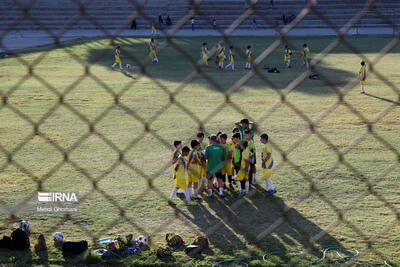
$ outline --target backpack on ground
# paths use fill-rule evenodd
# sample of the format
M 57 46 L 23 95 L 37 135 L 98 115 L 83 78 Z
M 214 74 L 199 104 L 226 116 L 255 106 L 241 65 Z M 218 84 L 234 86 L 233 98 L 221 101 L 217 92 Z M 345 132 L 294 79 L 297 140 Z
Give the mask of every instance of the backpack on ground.
M 88 248 L 88 242 L 84 240 L 76 242 L 69 241 L 65 241 L 62 246 L 62 250 L 63 254 L 79 254 L 87 250 Z
M 12 241 L 10 237 L 4 235 L 2 239 L 0 239 L 0 249 L 12 249 Z
M 11 235 L 11 248 L 14 250 L 25 250 L 30 248 L 30 242 L 28 234 L 23 230 L 20 228 L 18 228 L 13 231 Z

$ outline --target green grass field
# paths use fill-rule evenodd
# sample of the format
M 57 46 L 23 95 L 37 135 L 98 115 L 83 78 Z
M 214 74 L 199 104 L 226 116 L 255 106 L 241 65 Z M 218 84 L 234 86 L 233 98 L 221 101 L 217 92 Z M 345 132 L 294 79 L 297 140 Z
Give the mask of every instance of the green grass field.
M 56 265 L 75 260 L 64 256 L 52 246 L 51 237 L 54 232 L 62 231 L 68 240 L 92 239 L 123 234 L 147 234 L 152 250 L 163 244 L 166 231 L 178 232 L 188 244 L 201 232 L 208 235 L 212 248 L 202 256 L 212 259 L 255 256 L 249 264 L 274 266 L 292 261 L 305 266 L 322 256 L 316 252 L 301 259 L 291 258 L 289 251 L 309 248 L 309 238 L 317 236 L 315 246 L 321 248 L 336 246 L 351 247 L 360 250 L 359 259 L 382 264 L 387 257 L 399 257 L 400 226 L 394 210 L 398 209 L 400 201 L 398 182 L 400 177 L 399 154 L 388 147 L 400 150 L 400 111 L 399 96 L 370 70 L 366 85 L 367 95 L 360 95 L 360 85 L 356 81 L 361 58 L 343 45 L 337 47 L 315 67 L 339 90 L 345 91 L 350 83 L 350 89 L 343 102 L 320 120 L 321 115 L 338 100 L 337 94 L 322 80 L 304 80 L 287 95 L 282 105 L 280 95 L 290 83 L 306 70 L 298 56 L 293 56 L 293 69 L 284 69 L 282 45 L 262 61 L 261 65 L 278 66 L 281 74 L 272 74 L 260 68 L 259 73 L 277 86 L 275 90 L 256 75 L 230 95 L 231 104 L 222 105 L 226 98 L 222 90 L 227 91 L 248 73 L 244 68 L 245 60 L 236 52 L 236 71 L 217 71 L 213 62 L 201 70 L 218 84 L 218 88 L 200 75 L 183 84 L 194 70 L 192 63 L 170 45 L 159 53 L 159 64 L 149 64 L 146 68 L 147 75 L 142 75 L 127 53 L 142 61 L 147 60 L 146 47 L 147 38 L 120 38 L 115 41 L 123 46 L 122 61 L 133 65 L 132 70 L 111 70 L 113 50 L 107 39 L 93 38 L 66 42 L 65 49 L 52 49 L 48 46 L 19 51 L 20 58 L 33 66 L 35 77 L 26 77 L 28 70 L 13 56 L 0 60 L 0 93 L 8 95 L 7 105 L 0 104 L 0 146 L 12 153 L 13 164 L 7 164 L 7 156 L 0 152 L 0 203 L 5 206 L 22 202 L 36 203 L 38 191 L 78 191 L 81 198 L 78 213 L 66 218 L 62 215 L 32 215 L 0 216 L 0 235 L 7 234 L 23 219 L 30 220 L 32 249 L 39 233 L 45 233 L 49 248 L 47 253 L 14 253 L 0 250 L 0 264 Z M 274 146 L 275 171 L 274 179 L 278 192 L 274 198 L 267 197 L 260 187 L 252 189 L 253 195 L 238 202 L 230 191 L 225 199 L 205 199 L 199 207 L 188 207 L 179 198 L 175 209 L 166 204 L 172 187 L 170 161 L 173 141 L 180 138 L 187 146 L 199 128 L 199 120 L 203 123 L 206 134 L 222 131 L 229 134 L 235 122 L 246 116 L 258 123 L 258 133 L 267 132 Z M 374 60 L 380 50 L 393 39 L 389 36 L 357 36 L 344 39 L 364 54 L 365 58 Z M 179 249 L 169 261 L 158 260 L 152 251 L 121 260 L 127 264 L 182 265 L 192 260 Z M 400 51 L 398 45 L 373 66 L 393 84 L 399 85 L 398 66 Z M 186 53 L 198 61 L 201 43 L 206 41 L 210 48 L 220 40 L 214 37 L 184 37 L 172 39 Z M 242 52 L 248 44 L 252 44 L 254 60 L 276 39 L 271 37 L 234 37 L 229 40 Z M 290 37 L 289 42 L 299 48 L 306 41 L 314 58 L 333 41 L 334 37 Z M 382 141 L 367 133 L 367 125 L 355 111 L 369 121 L 379 120 L 372 128 Z M 47 137 L 33 136 L 33 125 L 20 117 L 28 116 L 33 123 L 41 122 L 38 130 Z M 262 255 L 272 251 L 281 251 L 284 256 L 275 256 L 267 262 L 262 262 Z M 366 180 L 371 181 L 373 194 L 358 198 L 368 189 Z M 70 152 L 67 163 L 56 145 Z M 65 93 L 64 105 L 58 105 L 59 98 L 54 92 Z M 306 117 L 312 121 L 318 120 L 312 135 Z M 274 223 L 282 218 L 282 211 L 288 208 L 285 219 L 278 227 Z M 338 151 L 344 152 L 344 163 L 338 163 Z M 90 64 L 90 75 L 86 76 L 83 64 Z M 90 134 L 88 122 L 94 123 L 95 134 Z M 114 105 L 114 94 L 121 94 L 118 105 Z M 312 180 L 316 191 L 308 196 Z M 123 162 L 119 161 L 118 149 L 124 153 Z M 380 118 L 380 113 L 391 107 L 391 111 Z M 262 151 L 258 136 L 256 142 L 257 150 Z M 343 220 L 338 222 L 338 210 L 343 214 Z M 175 103 L 171 103 L 170 93 L 174 92 Z M 279 151 L 286 151 L 287 163 Z M 381 179 L 380 174 L 389 168 L 389 172 Z M 367 239 L 372 240 L 372 247 L 368 248 Z M 327 234 L 318 236 L 326 228 Z M 94 190 L 92 179 L 99 190 Z M 148 132 L 142 122 L 147 122 Z

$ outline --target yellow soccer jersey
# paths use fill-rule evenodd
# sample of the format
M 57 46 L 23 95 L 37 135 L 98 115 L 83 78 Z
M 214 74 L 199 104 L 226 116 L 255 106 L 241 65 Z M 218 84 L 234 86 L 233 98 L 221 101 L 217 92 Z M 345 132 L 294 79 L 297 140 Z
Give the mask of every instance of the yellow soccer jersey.
M 251 61 L 251 52 L 248 48 L 246 51 L 246 61 L 250 63 Z
M 178 168 L 179 169 L 175 172 L 176 176 L 176 187 L 182 189 L 188 188 L 187 187 L 186 179 L 185 177 L 186 161 L 183 156 L 179 156 L 176 164 L 179 165 Z
M 153 57 L 155 54 L 155 48 L 156 50 L 155 45 L 154 43 L 150 41 L 148 45 L 149 55 L 151 57 Z
M 232 151 L 233 153 L 232 146 L 230 144 L 226 143 L 225 144 L 221 144 L 225 149 L 226 155 L 227 157 L 230 153 L 230 157 L 232 157 Z
M 242 153 L 241 165 L 241 169 L 244 169 L 246 166 L 246 162 L 250 161 L 251 155 L 251 153 L 249 149 L 247 147 Z
M 116 63 L 120 63 L 120 51 L 121 50 L 117 49 L 115 51 L 115 61 Z
M 271 156 L 270 157 L 265 163 L 265 164 L 262 165 L 263 169 L 271 169 L 273 165 L 272 151 L 272 147 L 271 147 L 270 143 L 266 143 L 264 146 L 263 151 L 261 156 L 262 158 L 262 162 L 264 162 L 269 152 Z
M 234 55 L 232 51 L 230 51 L 229 54 L 229 64 L 234 64 Z
M 292 52 L 292 51 L 289 47 L 287 50 L 286 48 L 284 53 L 285 57 L 285 61 L 286 63 L 288 59 L 290 59 Z
M 217 52 L 217 56 L 219 61 L 223 61 L 225 56 L 224 54 L 225 50 L 225 48 L 220 46 L 220 48 Z
M 365 65 L 361 67 L 359 71 L 360 79 L 360 81 L 365 81 L 366 79 L 366 65 Z
M 205 150 L 207 145 L 205 142 L 201 142 L 200 145 L 201 150 Z
M 304 57 L 307 59 L 309 59 L 310 54 L 310 50 L 309 47 L 305 47 L 304 50 Z

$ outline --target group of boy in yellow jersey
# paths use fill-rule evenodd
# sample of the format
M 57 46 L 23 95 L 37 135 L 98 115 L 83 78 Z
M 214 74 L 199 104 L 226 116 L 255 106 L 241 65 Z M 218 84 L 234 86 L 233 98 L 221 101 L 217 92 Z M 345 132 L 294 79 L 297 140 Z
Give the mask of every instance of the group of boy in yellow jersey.
M 216 53 L 215 62 L 217 66 L 220 70 L 231 68 L 231 70 L 235 70 L 235 61 L 234 46 L 230 46 L 229 50 L 228 57 L 229 64 L 225 67 L 224 66 L 224 62 L 226 58 L 226 52 L 223 40 L 217 44 L 216 49 Z M 201 47 L 200 54 L 202 61 L 204 66 L 209 66 L 208 62 L 209 58 L 207 43 L 203 43 L 203 46 Z M 245 68 L 247 69 L 251 69 L 251 46 L 249 45 L 246 51 L 246 64 Z
M 213 187 L 216 187 L 220 197 L 224 198 L 224 189 L 229 188 L 238 192 L 237 199 L 249 194 L 250 184 L 256 184 L 256 154 L 253 136 L 253 132 L 247 119 L 242 119 L 232 131 L 233 135 L 228 141 L 228 135 L 220 132 L 215 135 L 210 135 L 208 145 L 204 141 L 204 133 L 197 133 L 197 140 L 192 140 L 190 144 L 191 148 L 187 146 L 183 147 L 181 141 L 174 141 L 175 150 L 172 161 L 173 168 L 172 174 L 175 184 L 171 193 L 168 203 L 172 205 L 176 205 L 173 200 L 179 189 L 183 190 L 186 198 L 187 205 L 197 205 L 202 198 L 198 196 L 204 192 L 207 185 L 208 196 L 212 198 L 213 192 Z M 272 168 L 274 163 L 272 155 L 272 148 L 269 142 L 268 135 L 265 133 L 260 136 L 260 141 L 264 147 L 261 156 L 261 166 L 266 187 L 265 191 L 268 195 L 272 195 L 277 192 L 272 181 Z M 229 187 L 226 183 L 228 179 Z
M 216 54 L 216 63 L 220 70 L 224 69 L 225 52 L 224 42 L 222 41 L 217 45 Z M 361 66 L 358 77 L 360 81 L 361 87 L 361 93 L 365 95 L 365 85 L 367 73 L 367 69 L 366 65 L 364 61 L 361 61 Z M 157 51 L 154 39 L 152 37 L 147 46 L 148 50 L 148 56 L 152 59 L 152 63 L 158 63 Z M 307 44 L 303 44 L 303 50 L 301 58 L 302 60 L 302 64 L 309 68 L 310 66 L 311 55 L 310 50 Z M 287 45 L 285 45 L 284 54 L 284 62 L 287 68 L 292 68 L 291 57 L 293 53 L 292 49 Z M 208 66 L 209 55 L 208 52 L 207 43 L 203 43 L 201 50 L 201 57 L 204 65 Z M 229 54 L 228 58 L 230 63 L 225 67 L 227 70 L 229 67 L 233 70 L 235 70 L 235 66 L 234 61 L 235 60 L 234 47 L 230 46 Z M 117 64 L 122 69 L 121 53 L 119 44 L 116 48 L 114 53 L 115 57 L 115 63 L 110 67 L 114 68 Z M 245 56 L 246 56 L 246 62 L 245 69 L 251 69 L 251 63 L 252 57 L 251 46 L 248 44 Z

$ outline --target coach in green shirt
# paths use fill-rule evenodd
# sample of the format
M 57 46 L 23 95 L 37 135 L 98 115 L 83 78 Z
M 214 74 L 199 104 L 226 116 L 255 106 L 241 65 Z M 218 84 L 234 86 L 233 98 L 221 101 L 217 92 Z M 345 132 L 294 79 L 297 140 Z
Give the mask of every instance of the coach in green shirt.
M 210 145 L 206 147 L 205 155 L 208 161 L 207 162 L 206 170 L 208 182 L 208 189 L 210 198 L 212 195 L 212 182 L 215 174 L 218 181 L 219 194 L 223 199 L 223 184 L 222 165 L 223 167 L 226 152 L 224 147 L 217 143 L 217 135 L 210 135 Z

